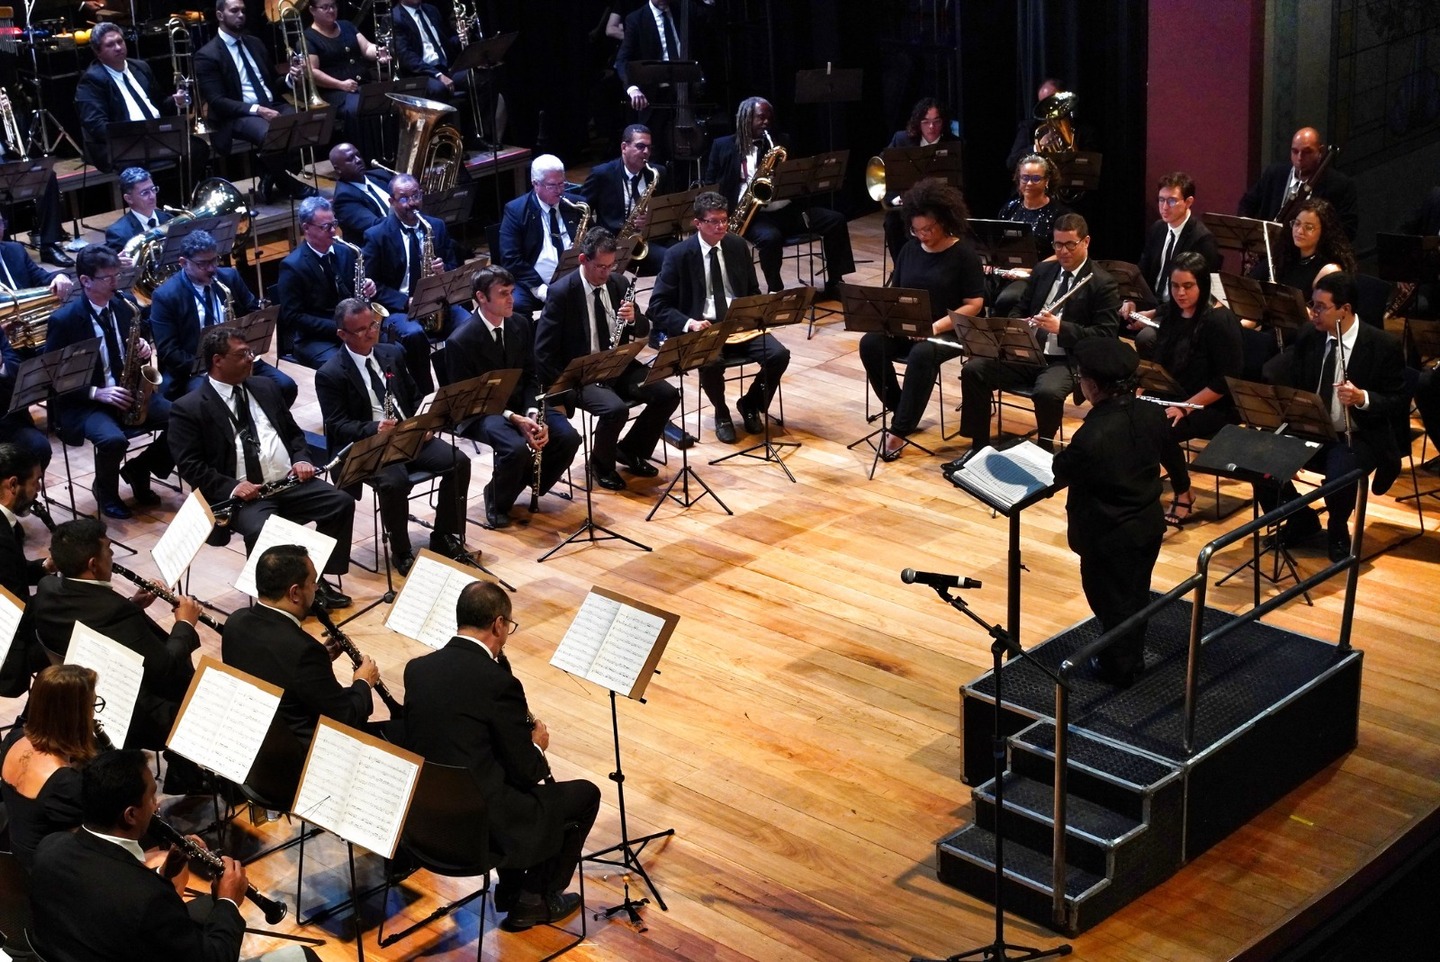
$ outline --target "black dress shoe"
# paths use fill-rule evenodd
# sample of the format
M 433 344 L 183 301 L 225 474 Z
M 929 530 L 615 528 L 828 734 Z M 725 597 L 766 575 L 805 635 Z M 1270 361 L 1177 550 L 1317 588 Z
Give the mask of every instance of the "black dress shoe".
M 638 477 L 650 478 L 658 476 L 658 468 L 645 458 L 629 455 L 623 452 L 617 452 L 617 463 L 630 473 Z
M 392 555 L 392 566 L 402 577 L 407 576 L 415 562 L 415 555 L 407 553 L 403 555 Z
M 525 931 L 536 925 L 563 921 L 575 913 L 581 906 L 581 897 L 576 893 L 558 893 L 545 898 L 525 893 L 520 896 L 517 903 L 500 926 L 504 931 L 511 932 Z
M 1089 660 L 1089 666 L 1101 681 L 1120 688 L 1128 688 L 1138 679 L 1143 672 L 1143 663 L 1127 671 L 1120 671 L 1108 665 L 1100 660 L 1099 656 L 1092 656 Z
M 40 253 L 41 262 L 65 268 L 74 267 L 74 261 L 59 243 L 53 243 L 42 246 Z
M 155 505 L 161 503 L 161 497 L 154 492 L 151 486 L 149 474 L 144 465 L 137 462 L 131 461 L 120 468 L 120 476 L 130 485 L 136 503 L 142 505 Z
M 686 431 L 672 421 L 667 423 L 664 432 L 665 442 L 678 449 L 687 449 L 697 443 L 697 438 Z
M 1293 515 L 1282 525 L 1280 535 L 1282 544 L 1288 547 L 1297 546 L 1307 541 L 1319 533 L 1322 527 L 1317 513 L 1313 510 L 1304 510 Z
M 109 518 L 119 520 L 127 520 L 133 518 L 133 514 L 125 504 L 119 500 L 118 496 L 105 497 L 97 493 L 92 488 L 92 493 L 101 514 Z
M 507 511 L 500 511 L 494 503 L 492 486 L 487 482 L 483 490 L 483 496 L 487 526 L 493 529 L 501 529 L 509 527 L 512 522 Z
M 737 403 L 737 408 L 747 432 L 751 434 L 761 433 L 763 429 L 761 414 L 750 405 L 743 397 Z
M 625 479 L 612 467 L 608 468 L 600 468 L 592 466 L 592 475 L 597 485 L 608 490 L 617 491 L 625 490 L 627 486 Z
M 316 589 L 315 602 L 327 610 L 335 610 L 350 607 L 353 603 L 353 599 L 325 581 L 318 579 Z
M 276 180 L 276 188 L 285 196 L 295 200 L 300 200 L 310 197 L 318 196 L 318 190 L 314 187 L 300 179 L 293 174 L 288 174 L 283 178 Z
M 254 191 L 259 202 L 265 203 L 269 203 L 275 194 L 275 183 L 273 177 L 267 173 L 262 173 L 258 180 L 255 182 Z
M 1328 557 L 1331 562 L 1339 562 L 1345 560 L 1351 553 L 1352 543 L 1348 530 L 1328 531 Z
M 715 435 L 718 441 L 725 443 L 735 443 L 737 436 L 734 425 L 730 418 L 727 416 L 723 418 L 717 418 L 715 424 Z

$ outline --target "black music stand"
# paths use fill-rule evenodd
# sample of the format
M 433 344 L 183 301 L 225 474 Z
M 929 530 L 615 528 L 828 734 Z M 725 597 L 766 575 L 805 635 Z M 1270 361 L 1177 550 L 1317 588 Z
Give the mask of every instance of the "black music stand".
M 609 381 L 619 377 L 645 346 L 645 340 L 637 340 L 608 350 L 574 357 L 544 394 L 546 398 L 577 390 L 585 385 Z M 586 506 L 586 519 L 578 529 L 540 557 L 538 561 L 543 563 L 563 547 L 583 539 L 592 544 L 602 541 L 620 540 L 647 552 L 654 550 L 649 546 L 595 523 L 593 511 L 593 480 L 589 456 L 589 431 L 581 431 L 586 468 L 585 502 Z
M 257 357 L 263 356 L 269 352 L 279 313 L 279 305 L 270 305 L 236 319 L 225 327 L 232 329 L 246 340 L 247 344 Z
M 1219 278 L 1229 307 L 1236 316 L 1258 321 L 1274 331 L 1278 347 L 1283 349 L 1287 335 L 1293 336 L 1303 325 L 1309 323 L 1309 315 L 1304 296 L 1298 289 L 1281 284 L 1222 272 Z
M 473 208 L 477 186 L 474 182 L 456 184 L 448 189 L 424 195 L 425 213 L 441 221 L 449 227 L 467 223 L 470 219 Z
M 390 159 L 389 149 L 386 143 L 388 126 L 385 121 L 390 109 L 391 102 L 387 96 L 391 93 L 410 94 L 415 92 L 407 88 L 418 87 L 421 97 L 428 82 L 427 76 L 401 80 L 365 82 L 358 89 L 359 99 L 357 114 L 360 118 L 374 119 L 379 125 L 379 158 Z
M 885 166 L 886 194 L 893 199 L 910 188 L 921 179 L 936 178 L 963 190 L 964 183 L 962 147 L 959 141 L 952 141 L 923 146 L 887 148 L 880 154 Z
M 815 288 L 803 287 L 769 294 L 737 298 L 727 306 L 725 323 L 742 322 L 735 329 L 742 333 L 755 329 L 762 338 L 771 328 L 799 324 L 807 313 L 815 296 Z M 771 416 L 767 407 L 760 412 L 763 422 L 763 439 L 760 443 L 709 462 L 712 466 L 741 456 L 778 464 L 790 480 L 796 482 L 795 477 L 779 454 L 779 449 L 789 447 L 799 448 L 800 443 L 793 441 L 772 442 L 771 429 Z M 758 376 L 762 376 L 768 360 L 768 347 L 763 351 Z M 774 388 L 779 389 L 778 381 Z
M 1021 318 L 973 316 L 950 311 L 955 333 L 969 357 L 988 359 L 1012 366 L 1032 369 L 1038 373 L 1045 365 L 1043 349 L 1037 339 L 1035 330 L 1026 319 Z
M 616 260 L 611 273 L 617 275 L 624 273 L 628 268 L 633 258 L 634 249 L 639 240 L 639 236 L 617 237 L 615 238 L 616 248 Z M 576 243 L 563 252 L 547 284 L 552 285 L 565 276 L 579 268 L 579 238 Z
M 411 294 L 406 313 L 412 320 L 425 317 L 437 312 L 446 311 L 453 305 L 468 302 L 473 295 L 472 276 L 478 265 L 474 262 L 467 262 L 454 269 L 435 275 L 423 276 Z
M 1103 268 L 1115 278 L 1121 300 L 1134 302 L 1137 310 L 1149 310 L 1158 307 L 1160 298 L 1141 274 L 1138 266 L 1134 263 L 1117 260 L 1097 260 L 1097 264 Z
M 1019 221 L 973 218 L 968 222 L 972 233 L 975 251 L 985 266 L 998 270 L 1033 269 L 1039 258 L 1035 238 L 1028 225 Z
M 824 68 L 798 70 L 795 76 L 795 104 L 826 104 L 828 133 L 827 144 L 830 150 L 834 150 L 835 139 L 834 120 L 835 104 L 859 102 L 862 98 L 863 72 L 860 68 L 836 68 L 828 62 Z
M 1277 222 L 1255 218 L 1205 211 L 1202 216 L 1203 221 L 1215 237 L 1217 248 L 1222 251 L 1231 250 L 1240 252 L 1243 265 L 1264 257 L 1273 270 L 1273 252 L 1283 244 L 1285 239 L 1285 227 Z
M 23 361 L 16 372 L 15 381 L 8 413 L 24 410 L 51 395 L 60 396 L 89 386 L 99 354 L 101 340 L 97 337 L 74 343 L 58 351 L 45 352 Z M 73 515 L 80 516 L 74 501 L 73 483 L 69 481 L 67 469 L 69 508 Z M 62 450 L 68 462 L 68 446 L 62 445 Z
M 304 166 L 314 180 L 313 161 L 315 149 L 329 144 L 335 122 L 335 108 L 328 106 L 311 109 L 298 110 L 293 113 L 280 115 L 270 122 L 263 142 L 256 150 L 257 154 L 286 154 L 306 152 L 310 159 Z M 292 195 L 291 201 L 292 211 L 296 201 Z
M 12 161 L 0 164 L 0 205 L 7 206 L 33 200 L 37 201 L 46 190 L 53 172 L 55 158 L 47 156 L 30 161 Z M 38 249 L 39 245 L 35 229 L 31 230 L 31 246 Z
M 686 413 L 684 378 L 688 372 L 718 361 L 727 338 L 738 329 L 727 321 L 704 329 L 667 338 L 661 345 L 643 384 L 649 384 L 678 375 L 680 379 L 681 425 L 686 421 Z M 688 463 L 688 445 L 679 447 L 683 468 L 669 483 L 645 518 L 651 520 L 660 506 L 669 498 L 687 508 L 709 495 L 732 517 L 734 513 L 699 476 Z M 704 492 L 691 497 L 689 486 L 691 477 Z M 681 485 L 681 495 L 673 494 L 677 483 Z
M 492 118 L 495 141 L 492 145 L 484 137 L 478 93 L 478 71 L 494 71 L 504 64 L 504 58 L 518 36 L 518 32 L 512 31 L 487 38 L 481 37 L 472 41 L 460 52 L 451 65 L 452 77 L 469 70 L 467 87 L 477 134 L 481 148 L 489 147 L 497 162 L 501 147 L 498 121 L 500 100 L 497 87 L 497 95 L 493 98 L 494 108 Z M 498 167 L 496 180 L 498 185 Z
M 696 196 L 705 189 L 712 189 L 703 185 L 682 191 L 652 197 L 649 208 L 649 219 L 645 234 L 647 239 L 652 237 L 663 238 L 672 235 L 682 237 L 693 231 L 691 224 L 694 218 L 693 203 Z
M 885 287 L 869 287 L 842 283 L 839 287 L 847 331 L 863 333 L 879 332 L 888 336 L 920 340 L 932 337 L 934 319 L 928 290 Z M 889 435 L 889 408 L 883 396 L 880 400 L 880 428 L 846 446 L 849 451 L 863 444 L 869 445 L 874 453 L 868 477 L 872 479 L 885 449 L 886 440 Z M 912 446 L 933 457 L 935 452 L 904 436 L 901 448 Z M 962 347 L 957 341 L 955 348 L 958 354 Z
M 1102 156 L 1099 152 L 1077 151 L 1072 154 L 1068 154 L 1053 158 L 1056 162 L 1057 174 L 1057 195 L 1063 198 L 1072 200 L 1084 193 L 1098 188 L 1102 165 Z
M 178 271 L 182 248 L 187 237 L 197 231 L 204 230 L 210 233 L 216 242 L 217 256 L 223 257 L 231 254 L 238 232 L 238 226 L 241 215 L 237 213 L 200 218 L 178 223 L 168 229 L 164 237 L 161 253 L 157 259 L 156 268 L 166 277 Z
M 112 122 L 105 125 L 113 171 L 133 166 L 154 170 L 160 166 L 160 162 L 182 161 L 181 195 L 188 195 L 188 186 L 191 146 L 189 122 L 184 115 L 133 121 Z

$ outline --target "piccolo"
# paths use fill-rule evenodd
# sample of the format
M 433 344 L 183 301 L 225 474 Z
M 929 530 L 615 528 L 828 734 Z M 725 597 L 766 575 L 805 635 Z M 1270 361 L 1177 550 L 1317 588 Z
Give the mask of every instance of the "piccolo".
M 1057 314 L 1066 302 L 1094 278 L 1093 272 L 1080 279 L 1062 296 L 1050 304 L 1044 307 L 1040 313 L 1046 313 Z M 1030 323 L 1033 328 L 1038 323 L 1031 318 Z
M 1138 312 L 1133 312 L 1123 315 L 1123 319 L 1130 322 L 1140 324 L 1157 330 L 1161 327 L 1158 322 Z
M 250 501 L 233 497 L 211 506 L 215 525 L 222 528 L 228 527 L 234 511 Z M 286 477 L 261 484 L 254 500 L 261 500 L 303 483 L 293 474 L 288 474 Z M 315 476 L 328 472 L 338 465 L 353 445 L 353 442 L 344 447 L 327 463 L 316 469 Z
M 163 843 L 176 846 L 190 858 L 199 862 L 218 873 L 223 872 L 224 864 L 221 856 L 199 845 L 182 834 L 173 826 L 157 815 L 152 817 L 150 825 L 151 833 Z M 288 906 L 283 901 L 272 899 L 259 893 L 254 886 L 247 882 L 245 897 L 263 910 L 266 922 L 273 925 L 282 921 L 288 913 Z
M 363 656 L 356 645 L 337 626 L 326 609 L 318 605 L 314 605 L 311 612 L 324 627 L 327 634 L 351 660 L 353 666 L 357 667 L 361 664 Z M 387 688 L 383 681 L 377 678 L 373 689 L 389 710 L 392 719 L 401 718 L 404 713 L 404 707 Z
M 1137 395 L 1137 399 L 1157 404 L 1168 407 L 1175 407 L 1193 410 L 1200 410 L 1205 409 L 1206 405 L 1190 402 L 1166 399 L 1158 397 L 1145 395 Z
M 118 574 L 130 581 L 142 589 L 165 601 L 173 606 L 179 604 L 179 596 L 157 582 L 144 578 L 120 564 L 112 561 L 111 566 L 113 573 Z M 218 633 L 223 632 L 224 624 L 217 621 L 203 612 L 198 613 L 198 620 Z

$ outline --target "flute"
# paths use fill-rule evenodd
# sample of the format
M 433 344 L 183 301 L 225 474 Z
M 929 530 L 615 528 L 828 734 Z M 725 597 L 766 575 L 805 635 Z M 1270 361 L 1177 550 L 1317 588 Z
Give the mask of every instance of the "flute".
M 177 594 L 166 589 L 163 585 L 140 576 L 117 562 L 112 562 L 111 566 L 113 573 L 118 574 L 127 579 L 142 589 L 165 601 L 173 606 L 179 604 L 179 598 Z M 199 621 L 218 633 L 223 632 L 224 625 L 201 611 L 198 615 Z
M 1137 399 L 1157 404 L 1168 407 L 1176 407 L 1185 409 L 1198 410 L 1204 409 L 1206 405 L 1191 402 L 1172 400 L 1141 394 L 1143 395 L 1137 395 Z
M 1007 280 L 1027 280 L 1031 275 L 1031 270 L 1027 268 L 1017 269 L 1010 269 L 998 267 L 991 265 L 984 265 L 983 270 L 985 274 Z
M 1158 322 L 1145 316 L 1139 312 L 1133 312 L 1123 315 L 1123 319 L 1130 322 L 1141 324 L 1150 328 L 1158 330 L 1161 326 Z
M 311 612 L 323 626 L 329 636 L 351 660 L 353 666 L 358 667 L 361 663 L 363 657 L 357 646 L 344 634 L 334 622 L 327 610 L 318 605 L 314 605 Z M 388 708 L 392 719 L 403 717 L 404 707 L 387 688 L 383 681 L 377 678 L 374 690 Z
M 182 834 L 157 814 L 151 818 L 150 831 L 163 843 L 176 846 L 189 857 L 214 870 L 218 873 L 223 872 L 224 865 L 221 856 L 199 845 Z M 266 922 L 273 925 L 282 921 L 288 913 L 288 906 L 283 901 L 272 899 L 261 894 L 247 881 L 245 897 L 263 910 Z
M 1093 272 L 1080 279 L 1062 296 L 1050 304 L 1044 307 L 1040 313 L 1047 313 L 1056 314 L 1063 306 L 1063 304 L 1094 278 Z M 1028 321 L 1032 328 L 1038 326 L 1038 322 L 1032 318 Z

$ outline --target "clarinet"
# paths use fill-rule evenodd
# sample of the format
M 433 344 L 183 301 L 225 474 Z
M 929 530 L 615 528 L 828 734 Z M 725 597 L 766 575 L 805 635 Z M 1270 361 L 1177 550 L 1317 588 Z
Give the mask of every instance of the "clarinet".
M 56 524 L 49 512 L 48 508 L 38 497 L 35 502 L 30 506 L 30 513 L 40 520 L 45 527 L 52 533 L 56 530 Z
M 113 572 L 129 580 L 143 590 L 148 592 L 174 606 L 178 605 L 179 599 L 175 593 L 170 591 L 160 584 L 140 576 L 117 562 L 112 562 L 111 567 Z M 202 611 L 198 616 L 199 621 L 219 633 L 223 633 L 224 625 Z
M 182 834 L 162 818 L 157 815 L 152 817 L 150 825 L 151 833 L 164 843 L 176 846 L 190 858 L 214 870 L 217 874 L 223 871 L 223 861 L 219 855 L 199 845 Z M 263 910 L 266 922 L 273 925 L 281 922 L 288 914 L 288 906 L 283 901 L 272 899 L 259 893 L 252 884 L 247 883 L 245 897 Z
M 549 766 L 548 758 L 543 750 L 540 750 L 543 765 L 545 770 L 543 776 L 543 781 L 547 784 L 554 784 L 556 781 Z M 536 720 L 532 713 L 527 711 L 526 719 L 532 732 L 536 725 Z
M 529 509 L 532 514 L 539 512 L 539 507 L 542 467 L 542 448 L 531 446 L 534 468 L 534 472 Z M 545 410 L 546 394 L 537 395 L 537 404 L 536 423 L 542 430 L 545 426 Z
M 216 528 L 228 528 L 233 512 L 247 502 L 237 498 L 230 498 L 211 506 Z M 254 500 L 261 500 L 297 486 L 302 483 L 295 475 L 290 474 L 283 478 L 261 484 Z M 316 469 L 316 476 L 328 472 L 340 463 L 353 445 L 353 441 L 340 450 L 332 460 Z
M 352 665 L 358 667 L 362 660 L 362 654 L 357 647 L 339 628 L 325 609 L 317 605 L 312 607 L 312 613 L 325 629 L 327 634 L 352 661 Z M 392 719 L 403 717 L 405 708 L 393 695 L 382 680 L 377 679 L 373 689 L 389 710 Z

